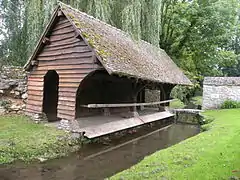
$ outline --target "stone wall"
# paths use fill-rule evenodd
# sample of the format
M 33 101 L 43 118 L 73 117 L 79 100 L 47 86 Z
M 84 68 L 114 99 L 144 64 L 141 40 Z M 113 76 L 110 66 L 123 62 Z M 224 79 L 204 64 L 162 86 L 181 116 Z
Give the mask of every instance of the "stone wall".
M 145 102 L 155 102 L 160 101 L 160 90 L 155 90 L 145 89 Z
M 215 109 L 220 108 L 221 104 L 226 100 L 230 99 L 236 101 L 240 101 L 240 87 L 239 85 L 233 86 L 235 85 L 203 85 L 203 109 Z
M 7 66 L 3 66 L 0 70 L 0 114 L 13 112 L 16 113 L 24 111 L 26 105 L 25 105 L 27 97 L 27 75 L 25 71 L 24 71 L 22 67 Z

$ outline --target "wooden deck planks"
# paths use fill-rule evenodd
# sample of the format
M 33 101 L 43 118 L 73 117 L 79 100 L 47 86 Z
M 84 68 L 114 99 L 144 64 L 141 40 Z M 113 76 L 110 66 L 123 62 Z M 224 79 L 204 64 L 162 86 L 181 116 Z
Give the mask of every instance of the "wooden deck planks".
M 78 118 L 79 126 L 80 126 L 79 132 L 85 132 L 85 136 L 89 138 L 93 138 L 101 136 L 115 132 L 126 129 L 142 125 L 148 123 L 172 117 L 174 117 L 174 115 L 167 111 L 163 111 L 165 112 L 159 112 L 141 116 L 137 117 L 129 118 L 125 119 L 120 117 L 114 117 L 110 116 L 108 117 L 104 116 L 94 117 L 82 118 Z M 88 125 L 84 127 L 83 127 L 84 125 Z M 83 128 L 81 128 L 82 125 Z

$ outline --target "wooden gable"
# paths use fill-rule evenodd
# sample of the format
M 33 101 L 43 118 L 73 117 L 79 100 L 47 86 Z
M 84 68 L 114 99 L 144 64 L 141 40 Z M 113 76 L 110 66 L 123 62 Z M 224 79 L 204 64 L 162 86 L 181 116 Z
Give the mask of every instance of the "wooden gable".
M 92 50 L 76 32 L 73 26 L 70 22 L 65 16 L 61 15 L 62 16 L 56 16 L 51 28 L 48 31 L 43 39 L 43 41 L 34 59 L 34 62 L 37 62 L 30 71 L 28 78 L 28 93 L 29 95 L 27 105 L 27 112 L 32 113 L 42 113 L 43 109 L 44 83 L 44 77 L 49 70 L 55 70 L 59 76 L 58 95 L 57 117 L 70 120 L 75 118 L 75 105 L 76 93 L 80 83 L 83 78 L 93 71 L 100 67 L 96 62 L 96 58 Z

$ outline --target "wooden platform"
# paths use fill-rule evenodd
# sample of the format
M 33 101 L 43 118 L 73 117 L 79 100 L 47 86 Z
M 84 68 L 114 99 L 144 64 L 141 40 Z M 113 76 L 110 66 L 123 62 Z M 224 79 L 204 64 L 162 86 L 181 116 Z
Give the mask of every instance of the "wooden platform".
M 165 112 L 158 112 L 145 114 L 130 118 L 122 118 L 118 116 L 96 116 L 92 117 L 78 118 L 77 120 L 79 124 L 79 132 L 85 132 L 85 136 L 89 138 L 93 138 L 101 136 L 115 132 L 134 127 L 138 126 L 163 119 L 164 119 L 175 116 L 173 114 L 167 111 L 163 111 Z

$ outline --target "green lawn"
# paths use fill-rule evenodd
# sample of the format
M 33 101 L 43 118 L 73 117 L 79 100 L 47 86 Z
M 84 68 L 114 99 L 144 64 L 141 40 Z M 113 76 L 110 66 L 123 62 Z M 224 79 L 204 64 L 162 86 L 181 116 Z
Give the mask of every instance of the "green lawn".
M 38 158 L 42 158 L 47 159 L 65 155 L 73 148 L 68 145 L 67 138 L 68 134 L 62 131 L 60 131 L 54 128 L 47 127 L 42 124 L 36 124 L 24 116 L 19 116 L 15 115 L 13 116 L 1 116 L 0 119 L 0 164 L 9 163 L 15 160 L 31 161 Z
M 186 107 L 185 106 L 183 102 L 178 99 L 169 103 L 171 104 L 169 105 L 171 108 L 178 109 Z
M 183 102 L 178 99 L 177 100 L 170 102 L 170 107 L 176 109 L 180 109 L 185 107 L 186 106 Z M 191 97 L 191 102 L 192 102 L 197 105 L 202 105 L 202 96 L 196 96 L 192 98 Z
M 196 105 L 202 105 L 202 96 L 196 96 L 192 98 L 192 99 Z
M 235 109 L 231 110 L 227 110 L 209 111 L 204 114 L 212 117 L 216 119 L 210 124 L 210 129 L 200 134 L 171 147 L 157 152 L 146 158 L 138 164 L 129 169 L 118 174 L 109 179 L 122 179 L 131 180 L 154 179 L 189 180 L 226 180 L 232 177 L 240 177 L 240 109 Z M 239 172 L 232 172 L 237 171 Z

